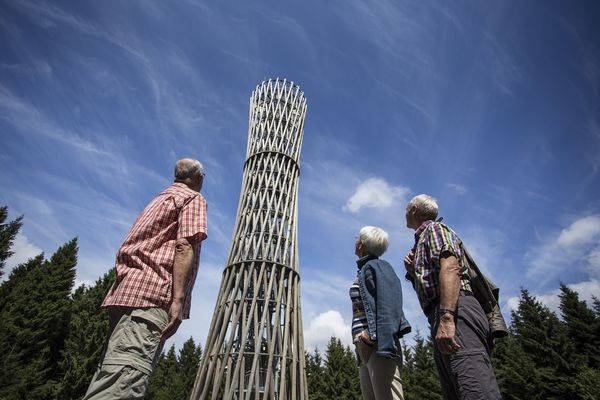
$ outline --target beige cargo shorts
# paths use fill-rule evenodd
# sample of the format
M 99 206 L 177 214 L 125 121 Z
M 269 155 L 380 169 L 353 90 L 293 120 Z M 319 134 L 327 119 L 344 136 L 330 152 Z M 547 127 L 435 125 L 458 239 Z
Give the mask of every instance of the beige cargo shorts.
M 163 330 L 168 322 L 168 315 L 166 311 L 160 308 L 149 308 L 145 309 L 116 307 L 109 309 L 109 338 L 105 346 L 102 359 L 83 400 L 143 399 L 146 390 L 149 377 L 153 370 L 157 359 L 162 350 L 163 342 L 161 338 Z

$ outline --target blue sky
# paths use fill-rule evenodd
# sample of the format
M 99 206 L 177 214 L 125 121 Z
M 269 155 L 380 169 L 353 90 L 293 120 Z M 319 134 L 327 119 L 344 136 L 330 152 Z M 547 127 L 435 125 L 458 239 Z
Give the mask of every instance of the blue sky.
M 404 207 L 410 196 L 425 192 L 437 197 L 444 220 L 460 234 L 481 265 L 501 287 L 505 313 L 514 307 L 520 286 L 526 287 L 555 309 L 559 281 L 573 286 L 587 299 L 600 292 L 600 58 L 599 5 L 592 2 L 528 1 L 466 2 L 346 1 L 262 2 L 140 1 L 17 2 L 0 0 L 0 203 L 9 205 L 12 216 L 26 215 L 9 268 L 43 250 L 48 255 L 64 242 L 78 235 L 80 248 L 77 282 L 90 283 L 113 265 L 114 254 L 137 214 L 156 193 L 169 184 L 174 161 L 188 155 L 203 161 L 207 174 L 203 192 L 209 203 L 209 238 L 203 249 L 191 318 L 172 340 L 178 345 L 191 334 L 204 343 L 230 242 L 241 183 L 247 132 L 248 103 L 251 91 L 263 78 L 284 77 L 299 83 L 309 102 L 302 153 L 299 205 L 299 238 L 303 314 L 307 347 L 322 346 L 333 333 L 349 343 L 350 307 L 346 291 L 355 274 L 353 247 L 355 235 L 362 225 L 380 225 L 390 233 L 391 245 L 385 256 L 402 274 L 401 259 L 412 243 L 412 232 L 405 228 Z M 411 287 L 404 285 L 405 310 L 412 324 L 423 331 L 426 325 Z

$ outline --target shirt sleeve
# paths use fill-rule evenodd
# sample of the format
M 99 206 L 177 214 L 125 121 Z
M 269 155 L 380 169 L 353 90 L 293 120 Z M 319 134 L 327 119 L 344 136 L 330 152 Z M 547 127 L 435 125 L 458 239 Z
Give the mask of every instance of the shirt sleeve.
M 184 205 L 179 214 L 177 238 L 191 238 L 198 243 L 199 243 L 207 237 L 207 221 L 206 202 L 202 196 L 194 196 L 188 203 Z
M 440 223 L 434 222 L 431 227 L 431 232 L 429 236 L 429 255 L 431 260 L 439 261 L 441 255 L 445 253 L 456 257 L 460 257 L 458 238 L 456 236 L 448 227 Z

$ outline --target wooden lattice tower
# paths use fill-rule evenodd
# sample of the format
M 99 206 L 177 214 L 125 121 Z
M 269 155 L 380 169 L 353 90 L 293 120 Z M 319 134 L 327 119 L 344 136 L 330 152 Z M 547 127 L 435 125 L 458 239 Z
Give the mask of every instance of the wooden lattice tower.
M 300 154 L 306 110 L 306 100 L 298 85 L 285 80 L 266 80 L 257 86 L 250 99 L 249 129 L 246 160 L 242 185 L 232 243 L 213 317 L 192 394 L 191 400 L 218 399 L 270 399 L 307 400 L 307 395 L 300 297 L 297 243 L 297 202 Z

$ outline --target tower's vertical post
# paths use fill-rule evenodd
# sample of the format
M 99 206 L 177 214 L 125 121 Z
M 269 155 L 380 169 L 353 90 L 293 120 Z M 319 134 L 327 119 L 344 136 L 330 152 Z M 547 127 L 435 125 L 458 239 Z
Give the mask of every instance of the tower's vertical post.
M 212 320 L 191 398 L 193 400 L 218 399 L 235 400 L 266 399 L 307 400 L 307 394 L 300 298 L 297 240 L 297 203 L 300 153 L 307 105 L 305 98 L 298 85 L 278 78 L 261 82 L 253 92 L 250 101 L 248 144 L 241 192 L 232 242 Z

